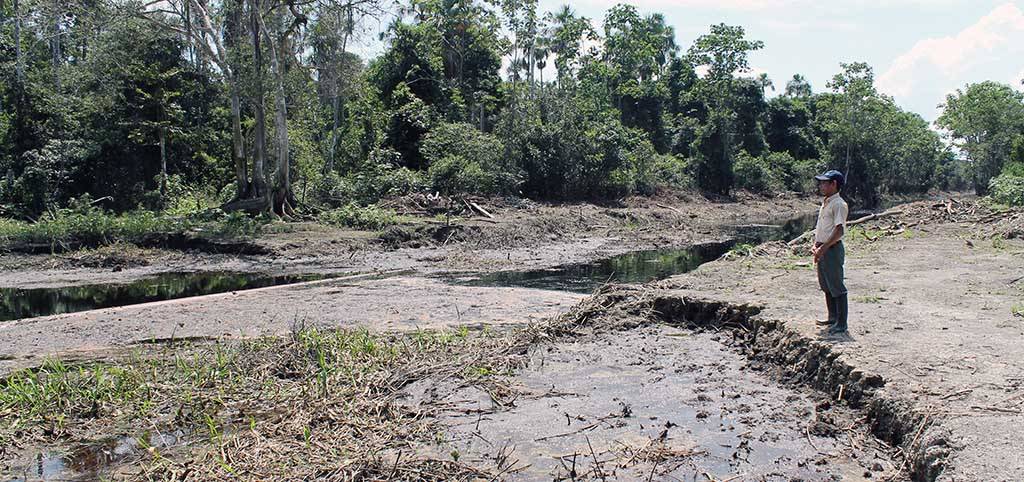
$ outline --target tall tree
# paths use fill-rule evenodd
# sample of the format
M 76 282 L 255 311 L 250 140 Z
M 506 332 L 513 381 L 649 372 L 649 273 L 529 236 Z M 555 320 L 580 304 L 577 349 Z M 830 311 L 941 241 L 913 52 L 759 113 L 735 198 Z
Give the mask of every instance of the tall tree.
M 694 65 L 707 67 L 707 73 L 702 80 L 702 86 L 711 109 L 708 126 L 703 128 L 700 141 L 702 156 L 697 169 L 698 183 L 714 193 L 728 194 L 733 184 L 732 166 L 735 147 L 736 110 L 731 102 L 735 86 L 734 74 L 749 71 L 748 54 L 764 47 L 763 42 L 745 39 L 745 31 L 741 26 L 711 25 L 710 32 L 699 37 L 689 49 L 688 55 Z
M 786 84 L 784 95 L 788 97 L 807 98 L 811 97 L 813 93 L 810 83 L 800 74 L 795 74 Z
M 947 96 L 942 113 L 935 123 L 946 131 L 946 136 L 971 160 L 974 189 L 981 195 L 987 192 L 989 180 L 997 175 L 1009 158 L 1013 143 L 1024 135 L 1024 94 L 1005 84 L 988 81 L 969 85 Z

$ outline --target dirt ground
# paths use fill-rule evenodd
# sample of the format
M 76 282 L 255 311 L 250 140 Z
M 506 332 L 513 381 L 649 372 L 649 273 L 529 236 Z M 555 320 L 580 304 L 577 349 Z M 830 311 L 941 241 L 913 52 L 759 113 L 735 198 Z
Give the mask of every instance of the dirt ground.
M 983 228 L 971 222 L 926 223 L 885 236 L 881 220 L 865 226 L 866 236 L 853 236 L 847 243 L 846 275 L 850 292 L 850 339 L 835 342 L 824 340 L 813 320 L 824 317 L 824 302 L 808 259 L 783 255 L 753 256 L 706 264 L 697 270 L 659 283 L 665 295 L 760 307 L 762 319 L 778 320 L 807 339 L 821 339 L 841 361 L 865 373 L 879 373 L 886 381 L 880 397 L 906 402 L 923 421 L 915 433 L 922 462 L 941 468 L 940 480 L 1021 480 L 1024 468 L 1024 356 L 1024 241 L 1015 235 L 1024 227 L 1019 224 L 1009 230 L 1011 239 L 985 237 Z
M 695 330 L 645 323 L 640 328 L 579 335 L 535 351 L 525 369 L 509 375 L 524 396 L 496 407 L 494 395 L 434 382 L 406 390 L 408 402 L 449 407 L 442 420 L 450 427 L 441 446 L 422 447 L 422 453 L 505 467 L 520 466 L 508 476 L 531 479 L 571 476 L 696 480 L 725 476 L 727 480 L 898 480 L 910 474 L 919 480 L 1019 480 L 1024 471 L 1024 348 L 1024 227 L 1019 213 L 1007 219 L 958 217 L 950 205 L 919 204 L 904 215 L 863 224 L 849 232 L 847 258 L 851 337 L 827 340 L 813 323 L 825 310 L 809 258 L 777 244 L 737 253 L 686 274 L 634 289 L 651 306 L 683 305 L 718 314 L 726 323 Z M 460 220 L 456 229 L 426 221 L 385 237 L 308 225 L 291 226 L 260 239 L 273 255 L 245 256 L 152 250 L 42 256 L 3 256 L 0 286 L 39 287 L 129 281 L 161 272 L 197 270 L 288 272 L 373 272 L 355 277 L 0 323 L 0 371 L 36 364 L 45 356 L 100 357 L 153 341 L 281 334 L 301 323 L 400 331 L 461 325 L 520 324 L 545 319 L 596 300 L 630 312 L 626 298 L 613 293 L 591 298 L 556 291 L 450 285 L 432 276 L 442 272 L 542 268 L 644 249 L 692 244 L 729 237 L 728 225 L 754 224 L 813 211 L 813 199 L 747 200 L 739 204 L 659 199 L 616 207 L 513 205 L 489 206 L 497 220 Z M 791 365 L 813 373 L 814 384 L 786 372 Z M 758 354 L 769 342 L 784 340 L 786 350 Z M 643 319 L 676 322 L 667 313 L 645 312 Z M 738 315 L 757 321 L 730 324 Z M 896 448 L 867 435 L 872 430 Z M 104 257 L 120 256 L 112 269 Z

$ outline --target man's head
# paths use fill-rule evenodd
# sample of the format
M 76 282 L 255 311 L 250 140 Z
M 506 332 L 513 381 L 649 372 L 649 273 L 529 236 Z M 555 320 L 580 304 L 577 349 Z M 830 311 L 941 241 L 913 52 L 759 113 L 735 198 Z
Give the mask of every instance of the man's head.
M 829 170 L 815 177 L 820 193 L 824 196 L 830 196 L 839 192 L 844 184 L 845 179 L 842 173 L 836 170 Z

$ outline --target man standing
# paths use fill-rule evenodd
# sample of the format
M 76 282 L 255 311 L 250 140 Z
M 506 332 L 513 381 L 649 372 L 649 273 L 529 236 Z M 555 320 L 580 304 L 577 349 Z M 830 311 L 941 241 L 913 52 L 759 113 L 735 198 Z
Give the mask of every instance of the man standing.
M 845 249 L 842 240 L 844 235 L 848 212 L 848 206 L 839 193 L 845 181 L 843 174 L 835 170 L 830 170 L 815 177 L 820 192 L 824 198 L 818 217 L 814 235 L 813 257 L 817 267 L 817 272 L 820 288 L 825 294 L 828 313 L 828 321 L 818 323 L 829 325 L 828 334 L 833 335 L 847 334 L 848 301 L 844 278 Z

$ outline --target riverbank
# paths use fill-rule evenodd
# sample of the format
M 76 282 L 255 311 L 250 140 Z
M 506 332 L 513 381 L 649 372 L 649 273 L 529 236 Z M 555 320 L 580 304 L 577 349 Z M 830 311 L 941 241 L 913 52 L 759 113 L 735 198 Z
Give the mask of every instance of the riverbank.
M 993 216 L 972 204 L 918 204 L 902 208 L 907 214 L 871 222 L 852 230 L 847 239 L 847 276 L 850 293 L 850 339 L 835 341 L 825 339 L 813 320 L 824 317 L 824 303 L 808 258 L 791 254 L 788 249 L 776 247 L 706 265 L 693 272 L 658 283 L 656 289 L 663 317 L 704 322 L 728 306 L 745 314 L 736 319 L 747 332 L 766 334 L 760 343 L 749 339 L 745 348 L 753 356 L 789 366 L 790 376 L 838 396 L 843 392 L 850 401 L 860 396 L 860 389 L 871 393 L 857 403 L 869 407 L 866 421 L 876 433 L 911 455 L 906 468 L 913 471 L 915 480 L 1018 480 L 1024 471 L 1024 453 L 1018 441 L 1024 438 L 1024 289 L 1020 278 L 1024 271 L 1024 219 L 1019 211 Z

